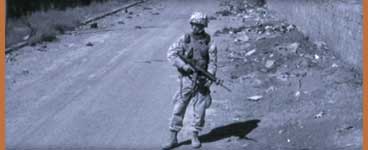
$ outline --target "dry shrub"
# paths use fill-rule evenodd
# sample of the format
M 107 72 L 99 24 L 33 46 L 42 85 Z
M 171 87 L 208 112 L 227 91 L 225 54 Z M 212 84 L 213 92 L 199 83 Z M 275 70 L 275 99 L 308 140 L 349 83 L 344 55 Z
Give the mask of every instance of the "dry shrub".
M 62 34 L 75 28 L 80 25 L 82 21 L 88 18 L 104 12 L 109 11 L 126 3 L 127 2 L 122 0 L 120 1 L 111 1 L 104 3 L 99 3 L 95 2 L 87 6 L 83 6 L 71 8 L 68 8 L 64 10 L 53 10 L 41 11 L 35 12 L 27 16 L 25 16 L 15 19 L 8 19 L 6 31 L 6 45 L 9 46 L 15 44 L 24 40 L 23 38 L 27 36 L 31 36 L 28 40 L 29 44 L 34 44 L 45 41 L 53 41 L 57 39 L 57 34 Z

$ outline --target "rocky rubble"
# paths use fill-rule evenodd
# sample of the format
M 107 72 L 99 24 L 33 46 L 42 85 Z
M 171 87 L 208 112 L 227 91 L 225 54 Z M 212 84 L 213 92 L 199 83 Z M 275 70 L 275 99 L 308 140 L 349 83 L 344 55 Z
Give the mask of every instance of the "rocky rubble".
M 302 149 L 318 149 L 322 147 L 329 149 L 341 148 L 337 141 L 330 142 L 332 138 L 344 136 L 332 128 L 343 129 L 337 122 L 347 124 L 355 124 L 361 122 L 359 115 L 349 116 L 343 114 L 350 112 L 361 113 L 361 75 L 350 66 L 343 63 L 328 47 L 324 41 L 311 41 L 308 36 L 299 31 L 298 27 L 276 18 L 262 5 L 256 7 L 247 5 L 246 1 L 227 1 L 223 5 L 223 10 L 217 12 L 218 19 L 229 17 L 233 18 L 235 26 L 227 25 L 214 33 L 215 37 L 228 44 L 222 49 L 220 65 L 228 78 L 227 82 L 232 84 L 234 92 L 223 97 L 230 96 L 231 112 L 238 121 L 247 120 L 256 118 L 261 120 L 262 125 L 251 134 L 251 138 L 257 138 L 261 141 L 254 143 L 247 141 L 241 143 L 249 149 L 276 149 L 275 145 L 279 145 L 283 148 Z M 315 140 L 305 141 L 305 137 L 314 138 Z M 352 143 L 359 146 L 359 141 L 349 141 Z M 358 129 L 362 127 L 358 125 L 351 128 Z M 357 132 L 350 131 L 355 137 Z M 348 101 L 343 97 L 351 97 Z M 278 133 L 272 131 L 283 131 Z M 322 139 L 319 137 L 327 137 Z

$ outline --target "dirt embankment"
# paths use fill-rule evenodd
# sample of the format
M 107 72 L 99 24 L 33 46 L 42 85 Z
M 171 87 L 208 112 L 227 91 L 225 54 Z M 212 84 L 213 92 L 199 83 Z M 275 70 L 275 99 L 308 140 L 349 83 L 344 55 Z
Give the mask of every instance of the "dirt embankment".
M 324 40 L 330 48 L 343 60 L 348 63 L 351 64 L 361 71 L 362 67 L 362 0 L 356 0 L 299 0 L 297 1 L 293 0 L 267 0 L 267 4 L 270 9 L 277 13 L 279 17 L 284 18 L 300 27 L 300 29 L 314 40 Z
M 344 149 L 361 149 L 362 139 L 362 79 L 361 74 L 344 61 L 338 57 L 324 41 L 314 41 L 302 32 L 302 27 L 295 25 L 276 16 L 265 7 L 252 7 L 242 1 L 223 1 L 223 10 L 217 12 L 217 21 L 223 22 L 223 29 L 217 31 L 214 35 L 219 45 L 219 64 L 222 74 L 218 75 L 227 77 L 226 82 L 233 89 L 233 93 L 219 92 L 213 96 L 220 100 L 215 100 L 212 108 L 215 113 L 210 119 L 217 120 L 222 117 L 223 121 L 217 123 L 239 126 L 235 129 L 239 134 L 232 134 L 229 139 L 225 140 L 221 144 L 228 149 L 303 149 L 307 150 Z

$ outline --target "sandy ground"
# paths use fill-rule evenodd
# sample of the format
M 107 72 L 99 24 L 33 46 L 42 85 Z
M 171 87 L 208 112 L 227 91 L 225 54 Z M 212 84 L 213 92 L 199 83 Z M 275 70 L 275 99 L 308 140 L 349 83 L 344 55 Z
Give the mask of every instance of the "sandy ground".
M 362 80 L 361 73 L 342 63 L 323 42 L 311 41 L 294 27 L 274 17 L 265 8 L 231 9 L 233 4 L 221 1 L 203 0 L 199 1 L 189 0 L 150 1 L 99 21 L 97 29 L 92 29 L 87 26 L 58 37 L 58 41 L 24 48 L 7 56 L 6 71 L 6 141 L 8 149 L 158 149 L 166 141 L 168 133 L 168 119 L 172 110 L 172 97 L 178 86 L 175 69 L 166 60 L 166 50 L 183 33 L 190 31 L 188 19 L 193 10 L 200 10 L 209 14 L 211 21 L 207 31 L 212 35 L 219 48 L 219 75 L 234 92 L 229 93 L 219 87 L 213 87 L 213 102 L 211 108 L 207 110 L 207 122 L 201 137 L 204 144 L 202 149 L 277 149 L 284 150 L 294 149 L 299 150 L 362 149 Z M 179 137 L 181 144 L 177 149 L 190 149 L 188 128 L 184 128 Z M 189 110 L 185 123 L 190 122 L 191 116 Z

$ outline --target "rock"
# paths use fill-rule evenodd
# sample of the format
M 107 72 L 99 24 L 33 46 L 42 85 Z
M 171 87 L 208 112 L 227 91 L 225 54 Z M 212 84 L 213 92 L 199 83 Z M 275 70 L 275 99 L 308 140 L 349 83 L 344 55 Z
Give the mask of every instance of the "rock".
M 135 26 L 135 29 L 142 29 L 142 26 Z
M 215 20 L 218 19 L 214 16 L 211 16 L 207 19 L 211 20 Z
M 340 67 L 335 63 L 334 63 L 330 66 L 333 68 Z
M 319 60 L 320 59 L 319 55 L 315 54 L 314 57 L 314 59 Z
M 143 7 L 143 10 L 152 10 L 154 8 L 148 7 Z
M 270 86 L 266 91 L 266 93 L 269 93 L 274 91 L 275 89 L 275 87 L 274 86 Z
M 75 44 L 71 43 L 70 43 L 66 45 L 68 46 L 66 47 L 71 48 L 75 46 Z
M 276 78 L 282 81 L 287 81 L 289 77 L 289 74 L 287 73 L 284 73 L 277 75 Z
M 231 75 L 231 79 L 235 79 L 240 78 L 236 75 Z
M 47 50 L 46 48 L 38 48 L 37 51 L 44 52 L 48 51 Z
M 15 56 L 13 55 L 6 55 L 6 60 L 12 62 L 16 61 L 17 60 Z
M 281 26 L 279 29 L 280 32 L 284 33 L 288 30 L 283 26 Z
M 242 79 L 240 80 L 253 79 L 256 75 L 254 73 L 249 74 L 245 75 L 244 75 L 240 77 Z
M 228 10 L 223 10 L 221 11 L 217 11 L 216 14 L 219 15 L 224 16 L 228 16 L 232 15 L 232 12 Z
M 264 97 L 260 95 L 256 95 L 254 96 L 249 97 L 246 99 L 253 101 L 258 101 Z
M 264 68 L 261 68 L 259 71 L 263 73 L 267 73 L 268 70 Z
M 98 24 L 96 23 L 92 23 L 91 25 L 90 23 L 90 28 L 98 28 Z
M 266 0 L 246 0 L 248 1 L 244 1 L 245 5 L 245 6 L 250 7 L 261 7 L 265 5 L 266 4 Z
M 236 57 L 237 59 L 237 54 L 233 51 L 232 51 L 229 53 L 229 57 L 234 58 Z
M 282 130 L 279 130 L 278 133 L 280 134 L 282 134 L 286 131 Z
M 245 42 L 249 41 L 249 37 L 246 35 L 242 35 L 242 36 L 235 39 L 234 41 L 237 42 Z
M 260 36 L 256 38 L 256 41 L 263 40 L 267 38 L 264 36 Z
M 265 66 L 265 67 L 269 69 L 273 67 L 274 65 L 275 60 L 267 60 Z
M 28 40 L 30 37 L 30 35 L 27 35 L 23 37 L 23 40 Z
M 300 96 L 300 91 L 296 91 L 298 92 L 295 92 L 295 96 L 298 97 Z
M 90 47 L 94 46 L 93 43 L 89 42 L 85 45 L 87 46 L 91 46 Z
M 320 112 L 317 114 L 316 114 L 314 118 L 317 119 L 322 117 L 326 114 L 324 113 L 326 112 L 322 111 Z
M 296 26 L 294 25 L 290 25 L 286 27 L 287 32 L 288 31 L 292 31 L 296 29 Z
M 244 148 L 245 148 L 250 144 L 246 143 L 241 146 Z
M 245 42 L 249 41 L 249 37 L 248 36 L 244 34 L 244 35 L 240 37 L 240 40 L 244 42 Z
M 328 47 L 326 43 L 322 41 L 315 41 L 314 43 L 316 46 L 318 50 L 328 50 Z
M 46 52 L 47 50 L 47 45 L 43 45 L 41 46 L 35 50 L 38 50 L 36 51 Z
M 223 33 L 222 32 L 222 31 L 217 30 L 213 35 L 217 37 L 218 36 Z
M 257 7 L 259 8 L 256 8 L 257 13 L 262 14 L 264 14 L 268 11 L 266 9 L 262 7 Z
M 250 13 L 254 13 L 256 11 L 253 9 L 248 9 L 248 11 L 246 12 Z
M 293 43 L 287 46 L 288 51 L 292 53 L 296 53 L 298 48 L 299 48 L 300 44 L 296 42 L 294 43 Z
M 251 45 L 250 43 L 246 43 L 241 45 L 240 44 L 240 49 L 244 50 L 249 48 Z
M 29 70 L 25 69 L 23 70 L 22 71 L 23 76 L 24 75 L 28 75 L 30 73 Z
M 245 14 L 242 16 L 245 20 L 246 19 L 250 18 L 250 16 Z
M 266 27 L 265 25 L 265 30 L 268 31 L 272 31 L 273 29 L 273 27 L 268 25 Z
M 159 12 L 156 12 L 152 13 L 152 15 L 160 15 L 160 13 Z
M 342 132 L 350 130 L 354 128 L 353 126 L 348 126 L 341 128 L 335 130 L 341 133 Z
M 245 54 L 245 56 L 249 56 L 255 53 L 256 51 L 256 49 L 252 49 L 254 50 L 251 50 Z
M 237 117 L 236 117 L 231 120 L 235 121 L 240 121 L 241 119 Z

